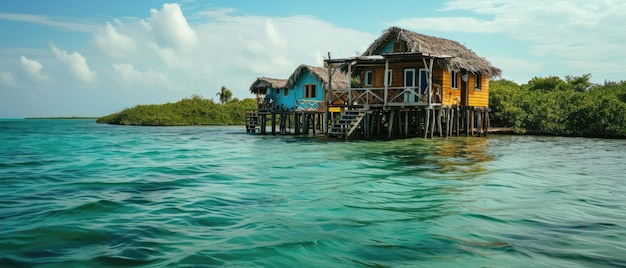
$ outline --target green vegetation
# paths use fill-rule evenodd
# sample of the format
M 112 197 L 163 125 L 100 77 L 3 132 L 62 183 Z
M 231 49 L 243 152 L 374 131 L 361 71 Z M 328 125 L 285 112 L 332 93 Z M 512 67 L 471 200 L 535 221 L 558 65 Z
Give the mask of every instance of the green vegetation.
M 190 98 L 186 98 L 174 103 L 143 105 L 138 105 L 133 108 L 129 108 L 117 113 L 98 118 L 96 122 L 101 123 L 127 125 L 162 126 L 203 125 L 241 125 L 245 124 L 245 109 L 257 109 L 257 103 L 255 99 L 249 98 L 240 101 L 236 98 L 230 100 L 231 93 L 229 97 L 223 100 L 223 105 L 214 102 L 213 100 L 205 99 L 198 95 L 194 95 Z
M 525 133 L 572 136 L 599 137 L 626 137 L 626 81 L 618 82 L 606 82 L 602 85 L 595 85 L 589 82 L 590 74 L 586 74 L 582 76 L 566 76 L 564 80 L 555 76 L 544 78 L 535 77 L 526 84 L 520 85 L 508 80 L 490 81 L 490 105 L 493 111 L 492 126 L 505 126 L 510 127 L 517 133 Z

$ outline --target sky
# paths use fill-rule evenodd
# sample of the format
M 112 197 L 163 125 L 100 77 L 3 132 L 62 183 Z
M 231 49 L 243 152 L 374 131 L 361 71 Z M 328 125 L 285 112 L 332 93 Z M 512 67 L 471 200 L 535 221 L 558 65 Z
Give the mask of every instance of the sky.
M 349 57 L 361 53 L 389 27 L 396 26 L 420 33 L 458 41 L 504 71 L 502 78 L 524 84 L 534 77 L 541 77 L 591 74 L 594 83 L 626 80 L 626 0 L 569 0 L 565 1 L 525 0 L 455 0 L 443 1 L 387 0 L 378 2 L 345 0 L 313 1 L 182 0 L 178 2 L 153 1 L 85 0 L 2 0 L 0 4 L 0 118 L 84 116 L 104 116 L 141 104 L 158 104 L 177 101 L 195 94 L 216 100 L 221 86 L 227 86 L 238 99 L 254 97 L 248 90 L 257 77 L 288 78 L 300 64 L 322 66 L 324 58 L 330 52 L 333 58 Z

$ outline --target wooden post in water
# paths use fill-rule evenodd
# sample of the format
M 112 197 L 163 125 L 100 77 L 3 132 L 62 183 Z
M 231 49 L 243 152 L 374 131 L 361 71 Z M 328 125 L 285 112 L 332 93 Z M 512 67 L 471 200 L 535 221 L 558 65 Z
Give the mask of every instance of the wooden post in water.
M 484 136 L 486 137 L 488 133 L 488 122 L 489 112 L 489 108 L 485 108 L 483 115 L 483 120 Z
M 364 116 L 364 117 L 362 122 L 364 130 L 363 128 L 364 133 L 363 133 L 366 138 L 370 138 L 370 118 L 371 116 L 369 112 L 367 112 Z
M 425 116 L 424 125 L 424 138 L 427 138 L 428 136 L 430 125 L 429 127 L 430 121 L 430 110 L 429 108 L 425 108 L 424 111 Z
M 271 115 L 272 124 L 271 127 L 271 131 L 272 135 L 275 135 L 276 133 L 276 113 L 272 112 Z
M 476 113 L 477 121 L 476 119 L 477 129 L 477 135 L 480 137 L 482 134 L 483 127 L 482 120 L 482 108 Z
M 291 133 L 291 113 L 290 113 L 286 115 L 286 129 L 288 133 Z
M 383 114 L 381 110 L 380 112 L 376 112 L 376 120 L 375 118 L 376 126 L 376 134 L 379 138 L 381 135 L 381 129 Z
M 439 137 L 442 137 L 443 132 L 442 127 L 442 120 L 443 116 L 442 113 L 443 111 L 441 107 L 439 107 L 435 110 L 437 111 L 437 115 L 436 117 L 438 129 Z
M 466 107 L 465 110 L 466 115 L 465 116 L 465 126 L 466 136 L 469 136 L 470 134 L 470 126 L 471 128 L 470 120 L 470 116 L 471 116 L 469 107 Z
M 261 114 L 260 117 L 261 117 L 261 121 L 260 134 L 266 134 L 266 127 L 267 115 L 265 114 Z
M 294 128 L 295 134 L 300 134 L 301 132 L 301 114 L 298 114 L 297 112 L 295 113 L 294 114 L 294 124 L 295 124 Z
M 407 110 L 408 111 L 404 111 L 404 133 L 405 137 L 408 137 L 409 135 L 409 111 Z
M 302 132 L 304 135 L 308 135 L 309 133 L 309 119 L 308 114 L 304 113 L 302 114 L 303 118 L 303 127 Z
M 394 111 L 392 109 L 389 113 L 389 120 L 387 128 L 388 128 L 387 131 L 388 132 L 387 137 L 391 138 L 391 135 L 393 131 L 393 123 L 395 115 Z
M 435 135 L 435 123 L 437 122 L 437 118 L 435 117 L 436 113 L 434 108 L 431 108 L 429 112 L 427 113 L 430 113 L 430 122 L 427 124 L 430 124 L 430 128 L 428 131 L 430 132 L 430 136 L 432 139 Z
M 460 111 L 458 107 L 458 105 L 455 112 L 455 120 L 456 136 L 458 137 L 460 133 Z

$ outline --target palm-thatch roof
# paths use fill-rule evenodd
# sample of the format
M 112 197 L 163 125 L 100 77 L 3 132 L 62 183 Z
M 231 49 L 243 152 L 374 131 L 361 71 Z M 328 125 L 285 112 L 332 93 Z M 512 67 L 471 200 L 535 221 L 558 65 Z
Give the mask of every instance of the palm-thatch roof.
M 280 79 L 264 77 L 258 77 L 252 84 L 250 87 L 250 92 L 256 94 L 258 94 L 260 90 L 263 91 L 268 88 L 286 88 L 287 80 L 288 79 Z
M 321 81 L 326 87 L 328 83 L 328 68 L 324 67 L 316 67 L 302 64 L 292 74 L 287 81 L 286 87 L 291 88 L 295 86 L 300 76 L 307 70 L 314 76 L 316 80 Z M 332 75 L 332 88 L 347 88 L 349 80 L 347 74 L 338 70 L 339 69 L 334 69 Z
M 391 27 L 382 35 L 371 44 L 362 56 L 380 55 L 381 50 L 390 42 L 403 41 L 406 45 L 406 50 L 401 53 L 420 53 L 440 56 L 443 60 L 436 61 L 447 69 L 459 71 L 464 69 L 473 73 L 485 74 L 494 77 L 500 76 L 502 71 L 498 68 L 492 66 L 490 62 L 474 53 L 473 51 L 456 41 L 417 33 L 397 27 Z

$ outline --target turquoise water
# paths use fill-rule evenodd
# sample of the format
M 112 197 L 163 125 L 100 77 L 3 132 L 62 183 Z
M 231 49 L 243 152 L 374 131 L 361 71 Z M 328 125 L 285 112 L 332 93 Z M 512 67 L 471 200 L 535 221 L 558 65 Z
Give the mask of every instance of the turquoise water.
M 243 127 L 139 127 L 102 125 L 90 120 L 0 120 L 0 266 L 82 267 L 117 266 L 159 267 L 163 266 L 308 267 L 605 267 L 626 266 L 626 140 L 520 136 L 505 136 L 343 142 L 309 137 L 248 135 Z

